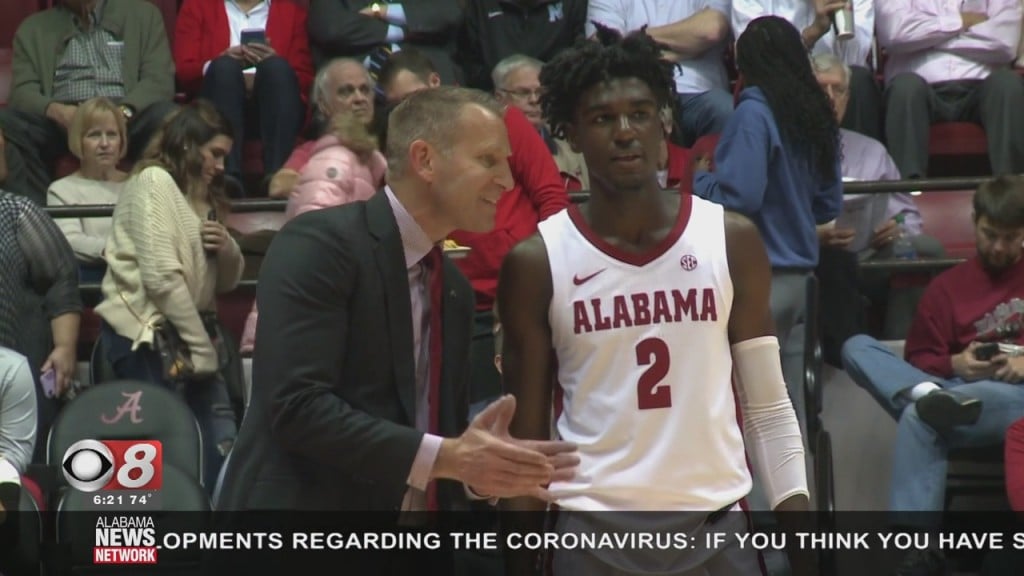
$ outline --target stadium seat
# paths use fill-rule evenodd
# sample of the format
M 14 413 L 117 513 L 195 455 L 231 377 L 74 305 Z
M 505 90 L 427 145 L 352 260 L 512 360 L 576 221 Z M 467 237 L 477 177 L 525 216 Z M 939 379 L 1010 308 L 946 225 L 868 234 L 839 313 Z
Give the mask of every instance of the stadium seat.
M 18 491 L 17 498 L 18 505 L 17 513 L 8 514 L 3 523 L 0 523 L 0 574 L 7 576 L 40 576 L 41 551 L 44 537 L 42 517 L 38 503 L 32 491 L 26 488 L 24 482 L 19 490 L 15 485 L 6 485 Z
M 923 220 L 923 233 L 938 239 L 944 247 L 948 258 L 964 258 L 972 256 L 975 252 L 975 239 L 973 225 L 970 215 L 973 209 L 972 203 L 974 191 L 970 190 L 962 191 L 939 191 L 924 193 L 914 198 Z
M 947 122 L 932 125 L 929 137 L 929 176 L 983 176 L 992 173 L 989 165 L 986 133 L 980 125 L 967 122 Z
M 57 574 L 111 574 L 111 567 L 93 564 L 93 553 L 97 532 L 96 523 L 100 518 L 111 518 L 111 511 L 96 508 L 92 500 L 95 495 L 75 490 L 66 492 L 58 504 L 56 514 L 56 553 L 51 555 L 51 572 Z M 202 533 L 210 527 L 210 506 L 209 498 L 196 479 L 165 460 L 163 468 L 159 511 L 138 512 L 139 516 L 151 518 L 155 529 L 155 537 L 158 544 L 163 541 L 162 534 Z M 198 573 L 202 552 L 197 545 L 183 549 L 170 549 L 166 547 L 157 550 L 158 564 L 133 567 L 117 566 L 116 573 L 120 575 L 181 575 Z
M 164 463 L 174 465 L 198 481 L 202 478 L 202 440 L 200 430 L 191 410 L 178 395 L 164 387 L 141 381 L 116 380 L 86 389 L 60 411 L 51 428 L 47 440 L 47 464 L 52 468 L 59 468 L 66 449 L 81 439 L 114 440 L 149 439 L 162 441 Z M 139 408 L 133 414 L 123 410 L 129 400 L 133 398 Z M 58 474 L 58 482 L 64 477 Z

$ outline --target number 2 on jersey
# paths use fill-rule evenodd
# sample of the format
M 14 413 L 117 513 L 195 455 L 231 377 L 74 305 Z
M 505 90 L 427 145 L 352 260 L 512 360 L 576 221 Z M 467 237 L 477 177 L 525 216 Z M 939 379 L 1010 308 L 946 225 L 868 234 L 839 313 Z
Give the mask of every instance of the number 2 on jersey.
M 669 348 L 666 342 L 659 338 L 648 338 L 639 342 L 635 347 L 638 366 L 648 366 L 639 379 L 637 384 L 638 406 L 639 410 L 657 409 L 671 407 L 671 389 L 668 384 L 660 385 L 668 373 L 670 365 L 670 357 Z

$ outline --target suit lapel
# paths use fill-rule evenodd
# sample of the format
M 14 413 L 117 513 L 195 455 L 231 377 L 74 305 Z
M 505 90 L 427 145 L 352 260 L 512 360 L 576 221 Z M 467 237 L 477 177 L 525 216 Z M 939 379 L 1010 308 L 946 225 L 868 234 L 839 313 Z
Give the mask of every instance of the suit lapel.
M 390 341 L 396 391 L 409 423 L 415 424 L 415 378 L 411 302 L 408 273 L 405 263 L 405 256 L 400 234 L 386 195 L 379 191 L 367 203 L 367 217 L 369 230 L 377 240 L 374 250 L 374 257 L 384 289 L 384 304 Z

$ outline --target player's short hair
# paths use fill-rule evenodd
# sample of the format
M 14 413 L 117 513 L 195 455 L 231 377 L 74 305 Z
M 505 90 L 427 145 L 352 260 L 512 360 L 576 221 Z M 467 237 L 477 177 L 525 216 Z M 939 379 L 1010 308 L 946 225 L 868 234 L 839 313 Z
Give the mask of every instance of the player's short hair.
M 1018 175 L 1003 175 L 984 182 L 978 188 L 973 198 L 974 219 L 984 217 L 993 225 L 1004 228 L 1015 228 L 1024 227 L 1024 176 Z
M 458 135 L 459 119 L 465 107 L 471 105 L 478 105 L 491 112 L 499 119 L 503 118 L 503 108 L 493 96 L 478 90 L 452 86 L 442 86 L 434 89 L 418 91 L 408 96 L 391 111 L 388 119 L 386 149 L 390 177 L 402 175 L 407 167 L 409 148 L 414 141 L 421 140 L 428 142 L 443 154 L 449 153 Z
M 548 122 L 551 133 L 558 138 L 565 138 L 564 126 L 572 122 L 582 94 L 592 86 L 618 78 L 635 78 L 647 84 L 657 100 L 659 107 L 672 106 L 676 100 L 676 87 L 674 77 L 676 65 L 662 58 L 662 54 L 668 47 L 655 41 L 642 29 L 624 36 L 612 29 L 597 24 L 597 34 L 591 39 L 578 41 L 572 48 L 562 52 L 542 68 L 540 77 L 543 93 L 540 100 L 543 116 Z

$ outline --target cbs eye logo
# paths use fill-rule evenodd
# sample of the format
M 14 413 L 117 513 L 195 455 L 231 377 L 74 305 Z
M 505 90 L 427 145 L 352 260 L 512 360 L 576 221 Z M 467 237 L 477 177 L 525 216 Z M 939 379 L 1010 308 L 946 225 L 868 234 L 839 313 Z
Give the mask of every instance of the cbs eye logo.
M 156 490 L 162 486 L 162 445 L 159 441 L 149 440 L 100 440 L 85 439 L 72 444 L 65 452 L 61 465 L 64 477 L 70 486 L 83 492 L 95 492 L 101 490 Z

